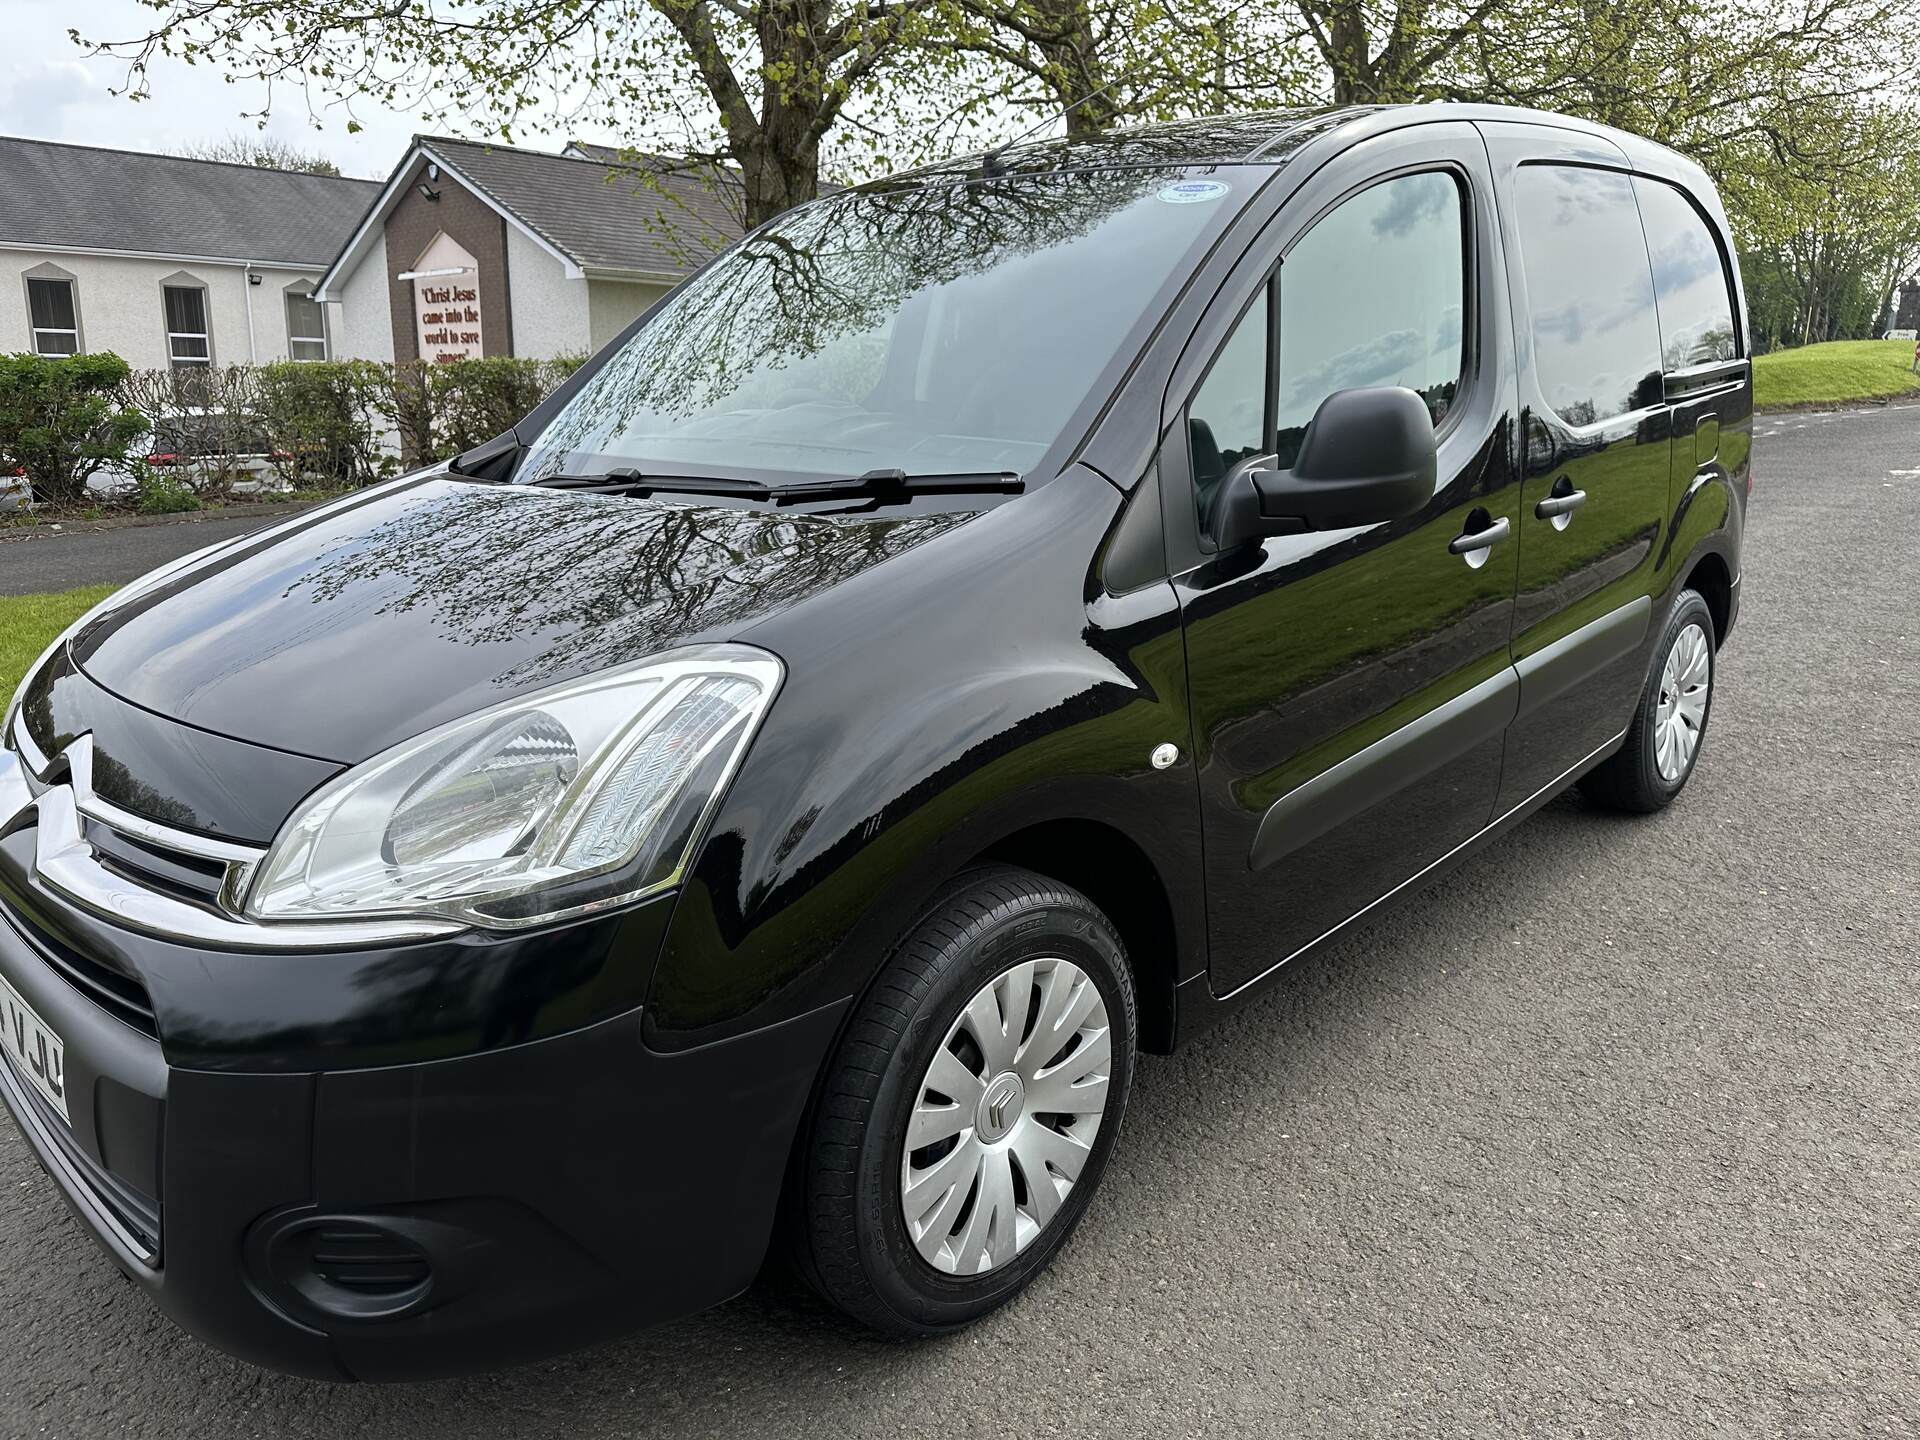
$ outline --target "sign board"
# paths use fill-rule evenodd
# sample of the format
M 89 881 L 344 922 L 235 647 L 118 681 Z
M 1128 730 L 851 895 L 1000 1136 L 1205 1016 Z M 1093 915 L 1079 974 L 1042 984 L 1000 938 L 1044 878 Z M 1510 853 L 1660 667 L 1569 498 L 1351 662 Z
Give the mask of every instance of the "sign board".
M 473 255 L 442 232 L 436 235 L 414 266 L 413 288 L 418 354 L 423 361 L 434 363 L 481 357 L 484 351 L 478 265 Z

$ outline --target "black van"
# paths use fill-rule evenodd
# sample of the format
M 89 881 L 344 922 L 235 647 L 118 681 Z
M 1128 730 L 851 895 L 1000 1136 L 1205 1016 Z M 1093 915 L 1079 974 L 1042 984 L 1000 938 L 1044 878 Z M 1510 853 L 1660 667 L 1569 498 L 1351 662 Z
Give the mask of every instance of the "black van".
M 472 453 L 154 573 L 82 620 L 37 663 L 6 720 L 0 763 L 0 1095 L 95 1240 L 183 1326 L 256 1363 L 316 1377 L 387 1379 L 492 1367 L 717 1303 L 746 1287 L 776 1243 L 832 1303 L 896 1337 L 950 1331 L 1015 1296 L 1071 1235 L 1117 1142 L 1138 1051 L 1166 1052 L 1253 995 L 1279 972 L 1576 782 L 1599 805 L 1645 811 L 1672 800 L 1699 759 L 1719 647 L 1736 619 L 1751 426 L 1745 313 L 1723 210 L 1699 168 L 1635 137 L 1528 111 L 1429 105 L 1198 121 L 942 164 L 815 201 L 747 237 L 662 302 L 514 431 Z

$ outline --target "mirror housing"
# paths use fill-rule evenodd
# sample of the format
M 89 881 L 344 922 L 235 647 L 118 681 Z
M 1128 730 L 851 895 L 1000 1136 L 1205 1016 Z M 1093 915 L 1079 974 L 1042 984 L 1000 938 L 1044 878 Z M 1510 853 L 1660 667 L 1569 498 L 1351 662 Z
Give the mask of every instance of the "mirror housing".
M 1289 470 L 1246 468 L 1221 484 L 1211 519 L 1216 544 L 1224 552 L 1268 536 L 1368 526 L 1415 514 L 1433 497 L 1437 468 L 1434 422 L 1424 399 L 1405 386 L 1342 390 L 1325 398 L 1305 431 L 1294 466 Z

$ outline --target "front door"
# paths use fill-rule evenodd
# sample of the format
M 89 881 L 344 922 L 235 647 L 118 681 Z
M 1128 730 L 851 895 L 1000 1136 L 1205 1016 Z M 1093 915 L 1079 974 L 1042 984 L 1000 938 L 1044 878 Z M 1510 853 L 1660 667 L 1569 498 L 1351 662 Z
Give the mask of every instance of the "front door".
M 1520 500 L 1511 455 L 1516 399 L 1485 147 L 1469 125 L 1437 125 L 1361 145 L 1307 184 L 1284 213 L 1298 219 L 1269 244 L 1281 263 L 1264 278 L 1259 263 L 1221 298 L 1237 322 L 1216 346 L 1163 450 L 1163 473 L 1186 494 L 1203 553 L 1210 498 L 1245 458 L 1271 452 L 1286 467 L 1319 403 L 1338 389 L 1402 384 L 1425 397 L 1438 429 L 1439 466 L 1434 497 L 1419 513 L 1385 525 L 1278 538 L 1202 560 L 1175 577 L 1185 623 L 1208 873 L 1212 988 L 1223 995 L 1254 981 L 1457 847 L 1487 823 L 1498 786 L 1503 734 L 1516 702 L 1509 652 Z M 1508 537 L 1459 554 L 1452 545 L 1463 534 L 1499 534 Z

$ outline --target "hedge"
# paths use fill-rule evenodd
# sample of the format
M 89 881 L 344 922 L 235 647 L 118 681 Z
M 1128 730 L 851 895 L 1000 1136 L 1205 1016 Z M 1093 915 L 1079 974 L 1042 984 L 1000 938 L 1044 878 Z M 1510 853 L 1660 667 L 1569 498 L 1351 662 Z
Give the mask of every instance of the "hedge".
M 0 465 L 28 476 L 36 502 L 71 503 L 85 498 L 88 477 L 106 469 L 137 490 L 155 467 L 167 470 L 199 498 L 217 498 L 265 468 L 292 486 L 354 487 L 373 482 L 413 465 L 450 457 L 511 427 L 577 369 L 586 356 L 542 360 L 490 357 L 433 364 L 340 360 L 132 372 L 118 357 L 102 352 L 74 357 L 0 356 Z
M 148 427 L 143 416 L 120 397 L 130 373 L 124 360 L 107 352 L 52 359 L 26 353 L 0 357 L 0 468 L 0 475 L 24 477 L 35 503 L 71 503 L 84 497 L 93 474 L 123 462 L 130 447 Z

